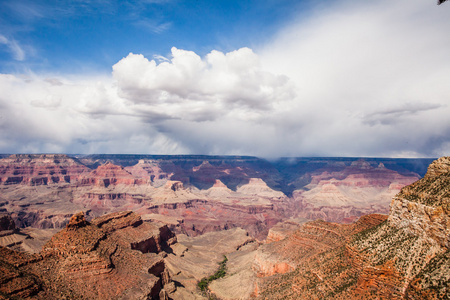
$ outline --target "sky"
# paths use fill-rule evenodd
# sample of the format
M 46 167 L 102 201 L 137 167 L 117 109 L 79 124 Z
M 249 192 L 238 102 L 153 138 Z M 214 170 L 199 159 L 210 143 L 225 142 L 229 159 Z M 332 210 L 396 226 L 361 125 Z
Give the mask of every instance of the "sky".
M 437 157 L 450 154 L 450 1 L 438 6 L 434 0 L 385 0 L 367 1 L 345 0 L 153 0 L 140 1 L 88 0 L 29 1 L 21 0 L 0 0 L 0 153 L 82 153 L 251 155 L 269 158 L 293 156 Z

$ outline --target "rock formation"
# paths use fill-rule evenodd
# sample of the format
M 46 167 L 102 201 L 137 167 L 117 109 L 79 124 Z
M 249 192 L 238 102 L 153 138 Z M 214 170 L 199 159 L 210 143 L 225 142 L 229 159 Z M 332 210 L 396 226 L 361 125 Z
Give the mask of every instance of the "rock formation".
M 11 216 L 6 213 L 2 212 L 0 212 L 0 231 L 10 230 L 14 230 L 15 228 L 15 224 Z
M 12 155 L 7 158 L 0 159 L 0 183 L 5 185 L 22 183 L 32 185 L 45 185 L 55 183 L 69 183 L 78 180 L 78 178 L 81 174 L 89 172 L 89 169 L 85 166 L 79 163 L 74 159 L 62 154 L 41 154 L 37 155 L 29 154 L 19 154 L 17 155 Z
M 85 219 L 83 213 L 74 215 L 67 227 L 52 237 L 39 254 L 31 255 L 0 247 L 0 274 L 0 297 L 12 298 L 57 299 L 160 299 L 160 295 L 167 296 L 175 291 L 175 287 L 170 278 L 164 262 L 163 255 L 164 251 L 171 251 L 170 246 L 176 242 L 176 238 L 166 226 L 162 226 L 142 221 L 140 217 L 130 211 L 106 215 L 89 223 Z
M 139 178 L 134 176 L 122 167 L 108 162 L 105 164 L 100 166 L 82 178 L 81 177 L 80 184 L 83 185 L 92 185 L 96 186 L 107 187 L 110 185 L 116 185 L 123 184 L 127 185 L 144 184 L 148 182 L 143 178 Z

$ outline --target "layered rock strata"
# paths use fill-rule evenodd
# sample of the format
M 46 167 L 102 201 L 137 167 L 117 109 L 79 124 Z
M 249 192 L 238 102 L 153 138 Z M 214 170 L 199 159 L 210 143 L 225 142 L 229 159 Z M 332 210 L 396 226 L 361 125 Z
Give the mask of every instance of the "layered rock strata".
M 418 175 L 403 168 L 401 172 L 385 168 L 382 162 L 352 159 L 294 159 L 292 164 L 285 162 L 269 162 L 258 158 L 244 157 L 168 156 L 142 156 L 102 155 L 74 158 L 59 154 L 15 155 L 0 160 L 0 211 L 9 212 L 18 228 L 31 227 L 39 229 L 64 228 L 73 214 L 81 210 L 85 211 L 88 220 L 107 213 L 130 210 L 167 223 L 175 232 L 195 235 L 241 226 L 254 237 L 263 240 L 272 226 L 281 221 L 291 218 L 319 219 L 345 223 L 351 223 L 364 214 L 377 212 L 387 213 L 391 197 L 403 186 L 417 179 Z M 385 160 L 387 166 L 395 167 L 403 162 Z
M 62 154 L 18 154 L 16 155 L 12 155 L 7 158 L 0 159 L 0 184 L 6 185 L 13 184 L 45 185 L 52 184 L 73 182 L 78 180 L 80 175 L 89 172 L 89 168 L 81 164 L 74 159 Z
M 442 157 L 431 164 L 425 177 L 419 181 L 402 189 L 400 193 L 392 200 L 389 220 L 391 224 L 397 228 L 403 228 L 412 234 L 431 239 L 443 247 L 450 247 L 450 157 Z
M 449 158 L 442 158 L 430 166 L 429 171 L 423 179 L 405 188 L 392 200 L 390 216 L 373 214 L 362 217 L 352 224 L 340 224 L 317 220 L 308 223 L 303 219 L 292 219 L 272 227 L 265 244 L 255 241 L 246 231 L 237 228 L 204 234 L 197 237 L 181 236 L 178 244 L 168 227 L 145 222 L 134 213 L 124 212 L 106 215 L 88 222 L 81 214 L 72 217 L 64 230 L 53 237 L 39 255 L 29 255 L 1 248 L 1 292 L 4 297 L 34 297 L 103 298 L 125 298 L 154 297 L 180 299 L 202 298 L 196 283 L 203 277 L 214 273 L 218 262 L 227 254 L 226 275 L 212 282 L 208 287 L 209 295 L 224 299 L 440 299 L 450 298 L 448 235 L 448 220 Z M 161 207 L 152 214 L 146 215 L 146 219 L 167 215 L 174 207 Z M 202 211 L 202 206 L 197 207 L 192 202 L 181 209 L 188 215 L 195 209 Z M 183 184 L 166 186 L 174 193 L 184 190 Z M 217 180 L 214 185 L 226 195 L 231 193 Z M 255 187 L 266 189 L 257 179 Z M 239 190 L 253 193 L 254 187 Z M 201 213 L 212 216 L 214 209 Z M 177 224 L 179 219 L 172 215 L 172 223 Z M 181 202 L 172 202 L 178 209 Z M 105 287 L 114 286 L 112 292 Z

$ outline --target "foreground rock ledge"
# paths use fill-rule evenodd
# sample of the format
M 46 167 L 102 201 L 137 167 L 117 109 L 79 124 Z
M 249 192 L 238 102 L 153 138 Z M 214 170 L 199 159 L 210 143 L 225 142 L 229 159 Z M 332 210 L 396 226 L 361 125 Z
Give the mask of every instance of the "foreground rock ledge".
M 84 219 L 83 213 L 76 214 L 66 228 L 57 233 L 43 248 L 40 254 L 32 255 L 11 250 L 0 246 L 0 299 L 8 299 L 14 297 L 21 299 L 31 298 L 38 299 L 160 299 L 160 294 L 165 300 L 170 296 L 164 287 L 170 287 L 170 293 L 175 289 L 167 270 L 161 252 L 169 249 L 170 245 L 176 241 L 174 234 L 165 226 L 161 226 L 154 223 L 143 222 L 139 216 L 131 212 L 120 212 L 106 215 L 89 223 Z

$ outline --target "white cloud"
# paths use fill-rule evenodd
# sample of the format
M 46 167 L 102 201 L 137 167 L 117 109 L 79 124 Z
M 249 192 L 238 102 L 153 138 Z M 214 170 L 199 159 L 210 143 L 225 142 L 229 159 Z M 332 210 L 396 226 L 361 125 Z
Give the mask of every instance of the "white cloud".
M 168 119 L 177 119 L 195 121 L 215 120 L 229 114 L 238 114 L 243 111 L 247 111 L 248 115 L 271 110 L 279 103 L 290 100 L 294 96 L 292 88 L 285 76 L 274 75 L 261 69 L 257 55 L 250 48 L 244 48 L 225 54 L 218 51 L 212 51 L 203 59 L 194 52 L 172 48 L 172 59 L 158 64 L 153 60 L 150 61 L 142 55 L 130 54 L 113 66 L 113 76 L 120 90 L 120 95 L 129 100 L 137 112 L 151 115 L 164 113 Z
M 273 75 L 260 69 L 257 55 L 247 48 L 225 54 L 215 50 L 203 58 L 192 52 L 173 48 L 173 58 L 168 61 L 157 64 L 140 55 L 131 54 L 113 66 L 113 77 L 93 77 L 83 78 L 30 75 L 26 76 L 0 75 L 0 113 L 2 117 L 0 136 L 0 152 L 51 152 L 90 153 L 94 152 L 119 153 L 202 153 L 226 153 L 250 151 L 253 146 L 250 141 L 256 133 L 255 128 L 270 128 L 264 124 L 267 118 L 279 104 L 289 102 L 293 94 L 292 87 L 286 77 Z M 186 132 L 188 128 L 197 132 Z M 261 144 L 263 139 L 259 138 L 257 143 Z M 196 141 L 201 142 L 202 146 L 197 145 Z M 247 145 L 232 145 L 243 143 Z
M 122 102 L 115 91 L 110 79 L 106 78 L 69 79 L 65 78 L 57 79 L 61 84 L 55 85 L 38 76 L 24 76 L 4 75 L 0 74 L 0 148 L 2 153 L 19 152 L 66 152 L 70 153 L 99 152 L 111 153 L 123 151 L 134 153 L 138 152 L 143 153 L 152 148 L 153 141 L 147 139 L 140 145 L 136 145 L 135 138 L 143 135 L 152 136 L 158 139 L 159 134 L 150 128 L 145 128 L 140 120 L 127 115 Z

